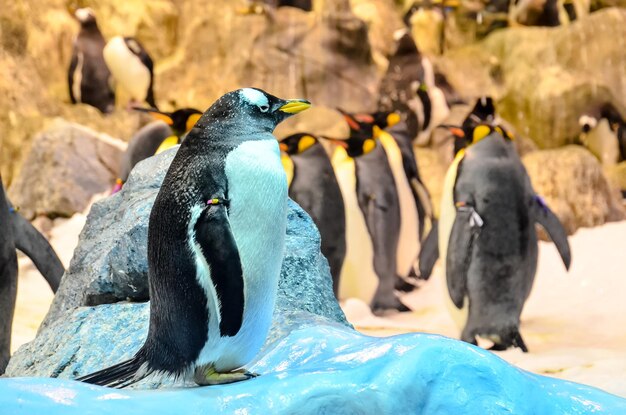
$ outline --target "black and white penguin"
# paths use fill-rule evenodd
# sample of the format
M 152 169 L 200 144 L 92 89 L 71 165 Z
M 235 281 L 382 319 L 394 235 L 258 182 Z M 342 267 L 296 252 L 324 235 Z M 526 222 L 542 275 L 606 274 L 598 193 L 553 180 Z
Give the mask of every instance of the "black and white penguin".
M 604 165 L 613 165 L 621 161 L 626 161 L 626 122 L 620 113 L 614 105 L 609 102 L 588 111 L 579 118 L 579 124 L 581 128 L 580 139 L 583 145 L 589 149 Z
M 532 287 L 536 271 L 538 250 L 535 223 L 540 224 L 554 241 L 567 270 L 572 260 L 566 233 L 558 219 L 533 189 L 530 180 L 511 140 L 503 135 L 499 127 L 481 124 L 473 129 L 471 143 L 457 154 L 445 177 L 441 203 L 441 214 L 439 222 L 439 251 L 442 255 L 449 295 L 452 302 L 453 317 L 462 329 L 461 339 L 475 345 L 477 336 L 493 341 L 493 350 L 503 350 L 514 345 L 526 352 L 527 348 L 519 332 L 521 311 Z
M 11 330 L 17 291 L 18 266 L 17 262 L 16 249 L 27 255 L 47 281 L 53 292 L 57 291 L 62 276 L 64 272 L 64 267 L 56 254 L 46 239 L 25 219 L 14 208 L 6 197 L 0 178 L 0 223 L 5 225 L 0 233 L 0 314 L 2 318 L 0 322 L 0 375 L 4 372 L 10 356 Z
M 138 352 L 129 360 L 78 379 L 100 385 L 123 387 L 155 373 L 194 379 L 200 385 L 228 383 L 248 379 L 253 375 L 241 369 L 254 358 L 265 341 L 271 322 L 284 252 L 288 193 L 285 173 L 281 163 L 278 143 L 272 133 L 278 122 L 311 106 L 306 100 L 283 100 L 256 88 L 244 88 L 225 94 L 208 109 L 183 141 L 165 177 L 150 214 L 148 233 L 148 274 L 150 285 L 150 321 L 147 339 Z
M 345 207 L 339 186 L 329 157 L 324 148 L 315 136 L 307 133 L 299 133 L 288 136 L 280 141 L 280 148 L 284 153 L 281 157 L 287 175 L 289 188 L 289 196 L 296 202 L 309 214 L 319 230 L 321 238 L 321 251 L 328 260 L 333 281 L 334 296 L 338 296 L 339 282 L 342 267 L 346 252 L 346 238 Z
M 400 300 L 394 290 L 399 281 L 398 271 L 398 244 L 400 240 L 401 224 L 401 211 L 398 192 L 393 172 L 384 147 L 375 135 L 373 119 L 361 119 L 355 114 L 343 113 L 350 130 L 350 137 L 345 140 L 333 140 L 336 145 L 331 160 L 343 198 L 346 212 L 346 254 L 341 273 L 339 288 L 339 298 L 356 297 L 370 304 L 373 311 L 378 312 L 391 309 L 402 311 L 409 310 Z
M 119 85 L 130 94 L 132 100 L 139 102 L 145 102 L 153 108 L 157 108 L 155 101 L 153 89 L 154 77 L 154 65 L 152 59 L 139 41 L 133 37 L 128 37 L 116 36 L 109 40 L 103 50 L 104 58 L 113 76 Z
M 88 8 L 80 8 L 75 11 L 74 15 L 79 22 L 81 27 L 79 32 L 74 41 L 71 60 L 68 72 L 69 95 L 72 103 L 82 103 L 90 105 L 105 113 L 113 112 L 115 104 L 115 95 L 111 73 L 103 57 L 103 49 L 105 45 L 105 41 L 98 27 L 95 16 L 92 10 Z
M 119 191 L 127 179 L 131 171 L 137 163 L 145 159 L 168 149 L 180 143 L 187 132 L 191 130 L 203 113 L 193 108 L 184 108 L 171 112 L 163 112 L 155 109 L 133 108 L 136 110 L 149 113 L 157 120 L 146 125 L 136 132 L 130 140 L 126 150 L 122 156 L 115 186 L 112 193 Z

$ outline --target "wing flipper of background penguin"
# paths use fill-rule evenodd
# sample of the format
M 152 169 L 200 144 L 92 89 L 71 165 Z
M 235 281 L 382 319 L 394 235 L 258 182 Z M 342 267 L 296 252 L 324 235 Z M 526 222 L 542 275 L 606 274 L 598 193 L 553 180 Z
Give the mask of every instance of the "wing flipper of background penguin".
M 194 227 L 196 233 L 195 238 L 207 263 L 210 270 L 210 278 L 215 288 L 215 292 L 220 302 L 220 332 L 222 336 L 235 336 L 243 323 L 244 299 L 244 287 L 243 272 L 238 248 L 231 230 L 226 207 L 227 201 L 215 198 L 208 201 L 208 205 L 200 215 Z
M 456 307 L 460 309 L 463 308 L 467 290 L 467 276 L 473 249 L 473 244 L 474 240 L 477 235 L 477 229 L 482 225 L 482 221 L 476 212 L 472 207 L 463 206 L 456 209 L 456 216 L 452 228 L 448 245 L 448 251 L 446 257 L 446 278 L 449 294 Z
M 419 279 L 428 280 L 432 273 L 432 271 L 436 262 L 439 257 L 438 234 L 438 222 L 434 221 L 430 231 L 422 243 L 419 255 Z
M 70 66 L 68 70 L 68 83 L 70 100 L 72 104 L 76 104 L 77 100 L 74 94 L 74 73 L 77 67 L 78 63 L 78 56 L 75 48 L 74 48 L 71 59 Z
M 541 197 L 535 195 L 533 199 L 532 210 L 534 210 L 536 222 L 540 224 L 546 231 L 552 240 L 554 242 L 566 268 L 568 271 L 571 263 L 571 254 L 566 232 L 557 216 L 553 213 Z
M 44 236 L 28 221 L 16 212 L 11 213 L 11 223 L 14 235 L 14 240 L 16 248 L 21 251 L 29 257 L 46 280 L 54 293 L 56 293 L 65 270 L 63 265 L 53 249 Z

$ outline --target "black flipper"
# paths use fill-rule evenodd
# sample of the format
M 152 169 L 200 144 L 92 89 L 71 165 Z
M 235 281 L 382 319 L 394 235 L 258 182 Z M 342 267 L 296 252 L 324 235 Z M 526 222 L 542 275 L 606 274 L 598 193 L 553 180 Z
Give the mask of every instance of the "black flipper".
M 479 230 L 482 225 L 482 220 L 473 207 L 464 206 L 464 207 L 457 208 L 455 220 L 451 231 L 446 259 L 446 278 L 449 294 L 456 307 L 462 309 L 467 289 L 467 274 L 471 260 L 473 243 L 478 234 Z
M 75 380 L 91 384 L 115 388 L 123 388 L 137 382 L 152 373 L 146 367 L 144 373 L 139 373 L 146 360 L 141 349 L 133 358 L 85 376 L 80 377 Z
M 53 249 L 43 235 L 28 221 L 16 212 L 11 213 L 11 221 L 14 237 L 15 247 L 29 257 L 46 280 L 55 294 L 65 270 L 63 265 Z
M 220 305 L 220 332 L 222 336 L 235 336 L 241 327 L 243 321 L 244 301 L 244 283 L 242 267 L 237 245 L 231 230 L 224 199 L 211 199 L 217 200 L 216 204 L 208 206 L 202 213 L 195 224 L 196 240 L 200 247 L 210 269 L 211 277 Z
M 431 229 L 429 233 L 422 243 L 419 255 L 419 279 L 428 280 L 432 273 L 432 271 L 436 262 L 439 257 L 438 236 L 438 221 L 434 221 Z
M 533 210 L 536 221 L 538 223 L 545 229 L 554 243 L 560 255 L 567 270 L 569 270 L 571 262 L 571 254 L 566 232 L 558 218 L 539 196 L 535 196 L 531 208 Z
M 77 52 L 74 46 L 71 58 L 70 66 L 68 70 L 68 80 L 69 94 L 70 100 L 72 104 L 76 104 L 77 100 L 73 93 L 74 73 L 77 67 L 78 61 L 78 57 Z

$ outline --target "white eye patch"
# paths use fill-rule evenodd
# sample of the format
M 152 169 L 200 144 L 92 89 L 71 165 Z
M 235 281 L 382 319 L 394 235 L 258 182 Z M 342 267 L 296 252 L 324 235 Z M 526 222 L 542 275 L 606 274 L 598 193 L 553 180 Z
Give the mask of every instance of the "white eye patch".
M 587 124 L 590 128 L 594 128 L 597 124 L 597 119 L 591 116 L 585 115 L 584 115 L 579 118 L 579 124 L 581 127 Z
M 244 88 L 240 90 L 240 94 L 244 100 L 251 104 L 256 106 L 265 108 L 269 108 L 269 103 L 266 95 L 259 91 L 255 89 L 249 88 Z

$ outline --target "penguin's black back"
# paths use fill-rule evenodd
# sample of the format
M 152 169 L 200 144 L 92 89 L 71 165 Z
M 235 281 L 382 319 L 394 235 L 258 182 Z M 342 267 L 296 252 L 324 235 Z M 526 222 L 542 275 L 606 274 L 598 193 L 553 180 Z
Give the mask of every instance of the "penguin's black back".
M 382 145 L 378 143 L 374 149 L 368 153 L 355 158 L 356 184 L 357 199 L 364 216 L 367 227 L 371 238 L 374 251 L 374 268 L 380 279 L 388 278 L 395 281 L 396 275 L 396 256 L 400 230 L 400 211 L 398 195 L 392 171 L 389 165 L 387 155 Z
M 148 124 L 143 127 L 133 135 L 123 156 L 120 165 L 118 177 L 125 182 L 134 166 L 139 162 L 149 157 L 153 156 L 161 144 L 165 139 L 173 134 L 172 129 L 162 121 L 155 121 Z
M 294 165 L 294 176 L 289 189 L 289 196 L 301 206 L 310 216 L 320 231 L 321 239 L 321 251 L 328 260 L 333 280 L 333 288 L 336 295 L 338 290 L 338 282 L 346 252 L 345 221 L 345 208 L 341 193 L 330 159 L 321 144 L 316 143 L 307 150 L 299 154 L 290 155 Z
M 10 349 L 11 331 L 17 291 L 17 280 L 18 270 L 13 231 L 10 225 L 10 218 L 9 205 L 7 201 L 0 177 L 0 224 L 2 224 L 2 230 L 0 233 L 0 315 L 3 315 L 0 319 L 0 374 L 4 373 L 7 364 L 10 356 Z

